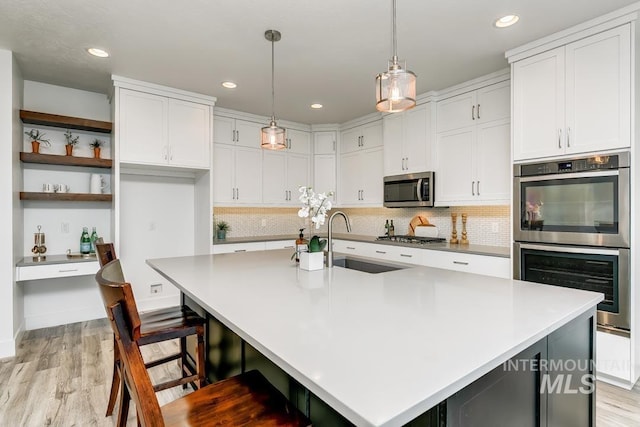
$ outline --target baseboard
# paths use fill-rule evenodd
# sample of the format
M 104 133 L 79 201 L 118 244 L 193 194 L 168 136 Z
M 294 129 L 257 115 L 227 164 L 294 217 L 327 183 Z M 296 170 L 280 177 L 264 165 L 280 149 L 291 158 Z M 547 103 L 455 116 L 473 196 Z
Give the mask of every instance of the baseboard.
M 15 356 L 17 347 L 20 342 L 24 333 L 24 319 L 20 325 L 15 332 L 12 340 L 8 340 L 0 341 L 0 359 L 10 358 Z
M 180 305 L 180 294 L 176 295 L 171 295 L 162 297 L 158 297 L 143 299 L 136 298 L 136 304 L 139 312 L 149 311 L 164 308 L 176 306 Z
M 627 380 L 624 380 L 616 377 L 601 373 L 596 373 L 596 380 L 612 385 L 622 388 L 626 390 L 630 390 L 633 388 L 634 384 Z
M 105 317 L 104 307 L 93 307 L 69 310 L 59 312 L 36 315 L 25 317 L 25 323 L 24 321 L 25 330 L 30 330 L 43 328 L 91 320 L 97 319 Z

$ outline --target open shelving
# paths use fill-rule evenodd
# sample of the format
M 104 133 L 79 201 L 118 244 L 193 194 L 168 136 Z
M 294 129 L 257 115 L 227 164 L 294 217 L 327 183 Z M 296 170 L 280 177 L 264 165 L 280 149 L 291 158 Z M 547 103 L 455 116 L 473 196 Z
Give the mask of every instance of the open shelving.
M 59 115 L 46 113 L 35 112 L 26 110 L 20 110 L 20 117 L 23 123 L 56 127 L 96 132 L 101 133 L 111 133 L 113 126 L 111 122 L 107 122 L 95 120 L 80 118 Z

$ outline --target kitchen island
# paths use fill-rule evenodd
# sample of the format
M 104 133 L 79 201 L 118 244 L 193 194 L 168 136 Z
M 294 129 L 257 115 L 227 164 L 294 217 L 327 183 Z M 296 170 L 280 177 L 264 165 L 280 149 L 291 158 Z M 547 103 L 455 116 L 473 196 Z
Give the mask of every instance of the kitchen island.
M 593 393 L 575 393 L 537 394 L 546 367 L 519 371 L 513 364 L 508 370 L 503 364 L 517 356 L 526 361 L 552 359 L 593 359 L 596 305 L 604 298 L 600 294 L 426 267 L 415 267 L 374 274 L 337 267 L 316 271 L 303 271 L 290 261 L 291 251 L 286 250 L 154 259 L 146 261 L 151 267 L 178 287 L 188 299 L 194 302 L 274 363 L 289 376 L 355 425 L 389 426 L 402 425 L 446 401 L 447 425 L 465 425 L 464 418 L 482 417 L 477 404 L 482 390 L 495 391 L 498 395 L 489 396 L 493 404 L 487 413 L 505 412 L 524 401 L 534 408 L 519 408 L 518 413 L 532 412 L 533 420 L 570 410 L 578 426 L 595 423 Z M 533 387 L 523 399 L 517 400 L 520 395 L 491 385 L 521 384 L 524 378 Z M 513 397 L 513 401 L 501 401 L 500 393 Z M 589 365 L 581 374 L 594 374 Z M 568 340 L 567 349 L 561 345 Z

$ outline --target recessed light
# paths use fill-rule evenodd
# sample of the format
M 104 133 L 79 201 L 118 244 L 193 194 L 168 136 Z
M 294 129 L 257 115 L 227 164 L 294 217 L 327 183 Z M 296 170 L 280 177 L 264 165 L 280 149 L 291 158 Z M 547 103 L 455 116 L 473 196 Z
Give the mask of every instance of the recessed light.
M 517 15 L 505 15 L 495 21 L 494 25 L 499 28 L 503 28 L 508 27 L 514 24 L 519 21 L 519 16 Z
M 230 81 L 226 81 L 222 83 L 222 86 L 229 89 L 233 89 L 237 87 L 237 86 L 238 85 L 233 82 Z
M 102 49 L 96 48 L 88 48 L 87 50 L 91 55 L 102 58 L 105 58 L 110 56 L 109 53 Z
M 318 103 L 313 103 L 315 104 L 311 104 L 311 108 L 314 109 L 319 109 L 323 108 L 323 105 Z

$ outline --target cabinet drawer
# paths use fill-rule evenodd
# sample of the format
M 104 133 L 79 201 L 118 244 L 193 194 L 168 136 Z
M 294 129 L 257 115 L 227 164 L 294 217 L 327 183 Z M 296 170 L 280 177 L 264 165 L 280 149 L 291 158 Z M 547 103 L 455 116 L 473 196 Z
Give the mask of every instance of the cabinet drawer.
M 369 253 L 366 255 L 378 259 L 398 262 L 421 265 L 422 261 L 423 250 L 421 249 L 396 246 L 373 244 L 369 244 L 368 247 Z
M 491 276 L 503 278 L 510 278 L 510 258 L 451 252 L 424 250 L 423 261 L 422 265 L 451 270 Z
M 333 240 L 333 251 L 336 252 L 348 254 L 353 254 L 363 256 L 369 256 L 368 253 L 370 252 L 367 247 L 369 244 L 360 242 L 337 240 Z
M 250 242 L 248 243 L 219 244 L 214 244 L 212 250 L 214 255 L 215 254 L 232 253 L 241 252 L 258 251 L 265 250 L 265 242 Z
M 286 249 L 291 249 L 292 253 L 295 248 L 295 241 L 296 240 L 292 239 L 291 240 L 269 241 L 265 242 L 265 249 L 267 250 Z
M 99 265 L 98 261 L 93 261 L 89 262 L 70 263 L 56 264 L 51 264 L 34 266 L 16 267 L 16 281 L 39 280 L 44 279 L 90 275 L 95 275 L 99 269 Z

